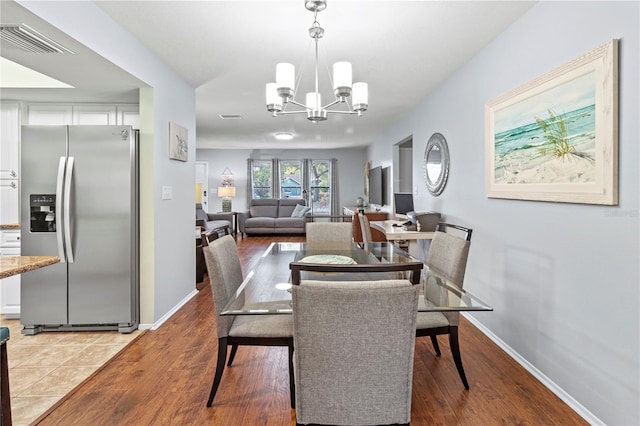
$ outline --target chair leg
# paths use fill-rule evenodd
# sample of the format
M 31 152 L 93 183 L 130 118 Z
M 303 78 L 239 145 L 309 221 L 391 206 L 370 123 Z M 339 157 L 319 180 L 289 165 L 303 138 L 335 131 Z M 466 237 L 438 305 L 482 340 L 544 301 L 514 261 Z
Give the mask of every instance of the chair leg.
M 227 352 L 227 338 L 223 337 L 218 339 L 218 355 L 215 375 L 211 390 L 207 404 L 207 407 L 211 407 L 218 388 L 220 383 L 223 372 L 224 371 Z
M 229 367 L 231 366 L 236 354 L 238 347 L 238 345 L 237 344 L 233 344 L 232 347 L 227 365 Z
M 436 356 L 441 356 L 441 352 L 439 346 L 438 340 L 436 335 L 432 335 L 430 336 L 432 344 L 432 345 L 436 354 Z
M 0 344 L 0 393 L 1 397 L 0 414 L 0 423 L 3 425 L 11 426 L 12 422 L 11 407 L 9 382 L 7 350 L 6 343 Z
M 458 336 L 458 326 L 450 326 L 450 333 L 449 337 L 450 347 L 459 375 L 464 385 L 465 389 L 469 390 L 469 385 L 464 371 L 460 352 Z
M 295 395 L 295 375 L 293 363 L 293 354 L 294 350 L 293 346 L 293 342 L 291 342 L 288 347 L 289 369 L 290 393 L 290 397 L 291 409 L 295 409 L 296 402 Z

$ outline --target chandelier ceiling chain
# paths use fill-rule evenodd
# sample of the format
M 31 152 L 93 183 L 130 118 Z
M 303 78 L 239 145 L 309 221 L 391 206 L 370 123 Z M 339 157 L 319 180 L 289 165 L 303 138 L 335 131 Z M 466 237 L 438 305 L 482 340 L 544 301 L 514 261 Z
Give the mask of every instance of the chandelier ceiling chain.
M 368 107 L 368 88 L 367 83 L 361 82 L 352 83 L 352 68 L 350 62 L 336 62 L 333 66 L 333 86 L 335 99 L 326 105 L 322 106 L 319 88 L 318 65 L 319 61 L 318 40 L 324 36 L 324 30 L 317 21 L 317 14 L 326 8 L 326 0 L 309 0 L 304 3 L 306 8 L 314 13 L 314 21 L 309 31 L 309 36 L 314 39 L 315 49 L 315 91 L 306 94 L 306 104 L 295 101 L 295 90 L 297 86 L 295 82 L 295 68 L 293 64 L 287 63 L 278 63 L 276 67 L 276 83 L 266 83 L 266 102 L 267 110 L 271 112 L 274 117 L 281 115 L 307 113 L 307 119 L 315 123 L 319 121 L 325 121 L 329 113 L 335 113 L 361 116 Z M 342 103 L 346 104 L 348 110 L 329 110 L 329 108 Z M 286 111 L 288 103 L 303 108 L 300 110 Z M 349 107 L 348 98 L 352 96 L 352 106 Z

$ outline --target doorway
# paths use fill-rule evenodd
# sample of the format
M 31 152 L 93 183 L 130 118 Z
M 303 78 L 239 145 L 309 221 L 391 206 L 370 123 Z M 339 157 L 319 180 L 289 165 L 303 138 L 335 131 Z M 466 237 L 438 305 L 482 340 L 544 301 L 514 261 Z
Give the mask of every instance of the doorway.
M 201 203 L 204 211 L 208 213 L 208 192 L 209 194 L 208 185 L 208 162 L 195 162 L 195 195 L 196 203 Z
M 394 145 L 393 154 L 393 168 L 394 172 L 393 183 L 393 192 L 413 193 L 413 172 L 413 140 L 411 135 L 409 137 Z

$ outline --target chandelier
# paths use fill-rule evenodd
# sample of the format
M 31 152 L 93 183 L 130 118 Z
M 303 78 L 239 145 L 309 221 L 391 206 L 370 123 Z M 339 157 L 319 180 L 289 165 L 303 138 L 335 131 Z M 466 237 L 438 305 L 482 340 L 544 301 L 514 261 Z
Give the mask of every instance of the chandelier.
M 368 107 L 368 88 L 367 83 L 361 82 L 352 83 L 352 67 L 350 62 L 337 62 L 333 64 L 333 87 L 335 99 L 326 105 L 322 106 L 321 97 L 318 86 L 318 40 L 324 36 L 324 30 L 317 21 L 317 14 L 326 8 L 326 0 L 306 0 L 305 8 L 314 13 L 314 21 L 308 33 L 315 43 L 315 91 L 306 94 L 306 104 L 301 104 L 295 100 L 295 91 L 297 87 L 295 80 L 295 68 L 293 64 L 287 63 L 277 63 L 276 68 L 276 83 L 266 83 L 266 102 L 267 110 L 271 112 L 274 117 L 281 115 L 307 113 L 307 119 L 315 123 L 326 120 L 329 113 L 335 113 L 361 116 Z M 346 104 L 347 110 L 328 110 L 337 104 Z M 304 109 L 287 111 L 287 104 L 292 104 Z M 347 99 L 352 96 L 351 107 Z

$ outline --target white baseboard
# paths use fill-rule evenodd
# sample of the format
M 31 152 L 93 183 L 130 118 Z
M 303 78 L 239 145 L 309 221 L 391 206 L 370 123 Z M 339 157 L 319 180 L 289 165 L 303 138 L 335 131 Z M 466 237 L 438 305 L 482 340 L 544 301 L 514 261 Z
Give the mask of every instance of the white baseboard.
M 511 357 L 556 395 L 586 421 L 592 425 L 606 425 L 603 422 L 548 377 L 528 361 L 475 318 L 466 312 L 462 312 L 463 316 Z
M 150 324 L 140 324 L 138 328 L 141 330 L 149 329 L 156 330 L 183 306 L 190 300 L 198 294 L 198 290 L 196 288 L 169 311 L 155 322 L 156 323 Z

